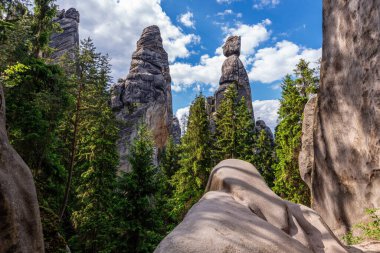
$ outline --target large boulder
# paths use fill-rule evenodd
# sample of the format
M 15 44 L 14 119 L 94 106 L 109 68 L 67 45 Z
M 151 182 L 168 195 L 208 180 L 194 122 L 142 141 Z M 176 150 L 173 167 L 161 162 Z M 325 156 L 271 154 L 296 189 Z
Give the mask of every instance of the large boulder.
M 137 43 L 137 49 L 133 54 L 129 73 L 126 79 L 120 79 L 112 89 L 111 105 L 115 112 L 118 119 L 123 123 L 118 144 L 118 149 L 120 156 L 120 169 L 124 171 L 130 171 L 129 164 L 127 160 L 130 144 L 137 134 L 137 128 L 141 123 L 145 123 L 148 127 L 152 134 L 156 149 L 158 154 L 165 145 L 171 133 L 172 129 L 173 116 L 172 109 L 171 82 L 169 67 L 168 56 L 163 47 L 162 40 L 159 28 L 154 25 L 144 29 L 140 38 Z
M 337 234 L 344 233 L 355 224 L 366 218 L 365 208 L 380 208 L 380 45 L 380 0 L 359 1 L 355 0 L 323 0 L 323 52 L 321 70 L 321 83 L 318 101 L 314 134 L 314 155 L 315 164 L 311 176 L 311 184 L 313 203 L 313 207 Z
M 54 50 L 50 57 L 55 60 L 57 60 L 67 52 L 72 59 L 75 55 L 75 50 L 79 45 L 79 30 L 80 14 L 75 8 L 71 8 L 66 11 L 61 10 L 53 21 L 59 24 L 62 30 L 60 33 L 54 33 L 51 37 L 51 41 L 50 45 Z
M 281 252 L 304 253 L 339 253 L 348 252 L 334 235 L 316 212 L 305 206 L 291 203 L 280 198 L 267 186 L 259 173 L 253 165 L 240 160 L 230 159 L 221 162 L 212 170 L 205 194 L 199 202 L 192 207 L 184 219 L 158 246 L 154 253 L 199 253 L 234 252 L 247 253 L 251 252 L 264 253 Z
M 3 94 L 2 86 L 0 83 L 0 252 L 35 253 L 44 252 L 44 245 L 40 215 L 35 186 L 31 172 L 26 164 L 9 143 L 6 131 L 5 122 L 5 102 Z
M 215 106 L 216 112 L 224 97 L 224 93 L 228 86 L 232 84 L 236 86 L 238 93 L 238 97 L 240 100 L 243 96 L 245 98 L 249 111 L 252 112 L 252 118 L 253 116 L 253 112 L 251 90 L 248 75 L 243 64 L 239 58 L 240 52 L 241 36 L 230 36 L 226 41 L 223 47 L 223 53 L 227 58 L 224 62 L 222 66 L 222 74 L 219 83 L 220 85 L 218 89 L 215 93 Z

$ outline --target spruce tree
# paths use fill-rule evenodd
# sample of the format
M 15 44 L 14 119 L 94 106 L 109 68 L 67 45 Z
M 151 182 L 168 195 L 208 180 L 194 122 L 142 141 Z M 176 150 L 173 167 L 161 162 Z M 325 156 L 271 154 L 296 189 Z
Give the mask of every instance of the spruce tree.
M 231 84 L 224 93 L 224 97 L 217 111 L 215 123 L 216 125 L 215 141 L 216 141 L 215 147 L 216 159 L 218 161 L 231 158 L 234 158 L 246 160 L 252 156 L 253 152 L 254 124 L 252 115 L 247 108 L 246 101 L 243 96 L 239 102 L 236 84 Z
M 172 210 L 171 214 L 174 220 L 180 221 L 191 207 L 195 203 L 199 200 L 203 193 L 207 183 L 208 178 L 212 165 L 211 153 L 212 147 L 212 141 L 208 117 L 205 106 L 205 97 L 201 95 L 196 97 L 191 106 L 188 121 L 187 131 L 181 140 L 180 151 L 180 161 L 179 159 L 180 168 L 175 173 L 171 179 L 171 183 L 174 189 L 173 196 L 171 200 Z
M 118 182 L 119 208 L 119 212 L 118 217 L 122 218 L 117 221 L 119 235 L 117 245 L 117 252 L 149 253 L 153 251 L 162 236 L 157 233 L 162 225 L 159 215 L 159 211 L 156 204 L 155 195 L 159 189 L 159 182 L 157 178 L 157 169 L 153 163 L 153 155 L 154 151 L 152 138 L 145 125 L 141 125 L 138 131 L 138 135 L 131 145 L 129 160 L 131 167 L 131 172 L 126 173 L 122 172 Z
M 277 162 L 275 166 L 275 174 L 274 191 L 282 197 L 294 202 L 310 205 L 310 192 L 307 186 L 300 177 L 298 158 L 301 146 L 303 111 L 309 96 L 318 90 L 318 80 L 315 69 L 310 68 L 308 63 L 303 60 L 301 60 L 294 71 L 295 77 L 294 81 L 290 75 L 285 77 L 282 86 L 282 97 L 280 101 L 279 118 L 280 122 L 276 129 L 275 137 Z
M 118 127 L 114 115 L 109 106 L 109 96 L 110 68 L 107 57 L 95 52 L 96 48 L 90 40 L 86 40 L 81 43 L 80 54 L 77 58 L 77 65 L 80 71 L 78 76 L 73 76 L 75 83 L 79 82 L 76 93 L 81 93 L 80 98 L 73 112 L 72 136 L 76 141 L 71 141 L 75 149 L 71 152 L 74 163 L 74 176 L 75 202 L 70 204 L 71 217 L 77 234 L 70 241 L 72 248 L 82 252 L 107 252 L 115 246 L 111 244 L 113 240 L 114 198 L 116 175 L 116 168 L 118 164 L 118 156 L 115 144 L 118 137 Z
M 261 175 L 269 187 L 272 187 L 274 182 L 275 177 L 273 169 L 275 158 L 274 148 L 268 135 L 265 130 L 262 130 L 256 135 L 254 147 L 255 151 L 254 155 L 252 157 L 251 161 L 259 171 Z

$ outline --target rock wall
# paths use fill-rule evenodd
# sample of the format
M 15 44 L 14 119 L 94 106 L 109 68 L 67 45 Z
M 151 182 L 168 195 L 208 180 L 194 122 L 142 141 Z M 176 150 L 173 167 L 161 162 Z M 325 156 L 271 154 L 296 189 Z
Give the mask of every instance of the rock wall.
M 323 51 L 321 71 L 321 84 L 316 115 L 316 124 L 314 132 L 314 139 L 315 167 L 312 172 L 310 182 L 312 190 L 313 208 L 322 216 L 329 226 L 339 234 L 343 233 L 354 224 L 360 222 L 364 217 L 364 208 L 380 208 L 380 46 L 380 0 L 323 0 Z
M 224 96 L 223 95 L 228 86 L 232 84 L 236 84 L 239 100 L 244 96 L 247 103 L 247 106 L 253 117 L 252 99 L 250 85 L 247 73 L 243 64 L 239 58 L 240 54 L 241 42 L 241 36 L 230 36 L 226 41 L 223 47 L 223 53 L 227 58 L 224 62 L 222 66 L 222 73 L 219 84 L 221 84 L 215 94 L 215 110 L 217 110 Z
M 114 85 L 112 92 L 111 105 L 117 117 L 123 124 L 118 143 L 118 149 L 120 156 L 120 169 L 124 171 L 129 171 L 129 165 L 127 159 L 129 152 L 129 146 L 132 140 L 136 137 L 138 127 L 143 121 L 148 127 L 152 133 L 155 145 L 158 152 L 164 147 L 169 136 L 171 134 L 173 117 L 172 109 L 171 80 L 169 68 L 168 56 L 163 47 L 159 28 L 156 26 L 149 26 L 143 30 L 141 37 L 137 43 L 137 49 L 133 54 L 129 73 L 126 79 L 120 79 L 116 85 Z
M 31 172 L 26 164 L 9 143 L 6 131 L 5 122 L 5 102 L 3 94 L 2 86 L 0 83 L 0 252 L 19 252 L 23 253 L 36 252 L 44 252 L 44 245 L 40 215 L 35 186 Z
M 267 136 L 271 142 L 272 147 L 274 147 L 274 138 L 273 134 L 271 130 L 266 124 L 263 120 L 257 120 L 256 123 L 255 130 L 258 134 L 259 133 L 263 130 L 264 130 Z
M 244 161 L 231 159 L 223 161 L 212 170 L 206 190 L 206 193 L 198 203 L 193 206 L 184 219 L 158 246 L 154 253 L 179 253 L 200 252 L 204 253 L 227 252 L 258 252 L 262 253 L 271 252 L 314 253 L 344 253 L 348 251 L 344 248 L 318 214 L 310 208 L 283 200 L 270 190 L 254 166 Z
M 74 55 L 74 51 L 79 45 L 79 28 L 80 16 L 78 10 L 71 8 L 66 11 L 64 10 L 59 11 L 57 17 L 53 21 L 59 23 L 63 33 L 57 33 L 52 35 L 51 40 L 50 47 L 54 48 L 54 51 L 50 57 L 51 59 L 57 59 L 67 52 L 73 59 Z

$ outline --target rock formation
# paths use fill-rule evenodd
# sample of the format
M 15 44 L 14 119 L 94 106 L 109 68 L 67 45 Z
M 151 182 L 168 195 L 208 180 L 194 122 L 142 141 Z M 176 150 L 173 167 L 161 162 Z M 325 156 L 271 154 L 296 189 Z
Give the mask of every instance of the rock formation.
M 308 132 L 304 140 L 304 148 L 310 150 L 310 142 L 314 140 L 313 147 L 314 159 L 301 164 L 301 170 L 305 180 L 311 187 L 313 202 L 312 206 L 324 219 L 331 228 L 339 235 L 343 233 L 353 225 L 363 220 L 365 216 L 364 212 L 365 208 L 380 208 L 380 53 L 380 1 L 376 0 L 356 1 L 352 0 L 346 1 L 324 0 L 323 5 L 323 51 L 321 71 L 321 83 L 317 106 L 315 123 L 304 123 L 314 125 L 313 136 Z
M 263 252 L 322 253 L 342 253 L 347 251 L 341 244 L 316 212 L 307 207 L 285 201 L 272 192 L 261 177 L 258 171 L 250 163 L 232 159 L 223 161 L 216 166 L 211 173 L 206 191 L 207 192 L 199 202 L 193 206 L 184 219 L 158 246 L 154 253 L 181 253 L 200 252 L 204 253 L 225 252 Z
M 57 59 L 67 52 L 74 58 L 74 51 L 79 45 L 79 32 L 78 28 L 80 20 L 80 16 L 78 11 L 72 7 L 68 11 L 62 10 L 58 13 L 57 17 L 53 21 L 59 23 L 63 33 L 56 33 L 52 35 L 51 40 L 50 47 L 55 49 L 50 58 Z
M 5 104 L 2 87 L 0 83 L 0 252 L 20 252 L 24 253 L 35 252 L 44 252 L 44 245 L 40 215 L 35 186 L 31 172 L 26 164 L 9 143 L 5 126 Z
M 172 136 L 175 144 L 179 144 L 180 143 L 181 135 L 181 130 L 180 123 L 177 117 L 173 117 L 172 128 Z
M 299 155 L 299 165 L 301 178 L 305 181 L 311 190 L 312 191 L 311 185 L 311 181 L 312 173 L 314 169 L 314 144 L 313 135 L 315 123 L 315 112 L 317 104 L 317 100 L 318 100 L 316 95 L 312 96 L 305 106 L 303 114 L 302 131 L 302 147 L 301 151 Z
M 266 124 L 263 120 L 257 120 L 256 123 L 255 129 L 257 133 L 260 133 L 263 129 L 266 133 L 266 134 L 270 140 L 273 147 L 274 145 L 274 138 L 273 134 L 271 130 Z
M 247 103 L 247 108 L 251 111 L 253 116 L 252 102 L 251 91 L 248 76 L 243 64 L 239 58 L 241 45 L 241 36 L 230 36 L 226 41 L 223 47 L 223 53 L 227 58 L 224 62 L 222 68 L 222 75 L 219 83 L 220 85 L 218 89 L 215 94 L 215 109 L 217 110 L 223 98 L 224 91 L 226 90 L 229 85 L 234 84 L 236 85 L 239 99 L 240 99 L 244 96 Z
M 172 108 L 171 85 L 171 80 L 168 60 L 168 56 L 163 47 L 159 28 L 156 26 L 149 26 L 143 30 L 141 37 L 137 43 L 137 49 L 133 54 L 129 73 L 126 79 L 120 79 L 118 83 L 113 87 L 111 105 L 117 116 L 124 124 L 121 131 L 121 136 L 118 142 L 118 148 L 120 156 L 120 169 L 124 171 L 129 171 L 129 166 L 127 161 L 127 157 L 129 152 L 129 145 L 136 136 L 138 126 L 144 121 L 152 133 L 155 145 L 158 151 L 164 147 L 168 138 L 171 133 L 173 117 Z

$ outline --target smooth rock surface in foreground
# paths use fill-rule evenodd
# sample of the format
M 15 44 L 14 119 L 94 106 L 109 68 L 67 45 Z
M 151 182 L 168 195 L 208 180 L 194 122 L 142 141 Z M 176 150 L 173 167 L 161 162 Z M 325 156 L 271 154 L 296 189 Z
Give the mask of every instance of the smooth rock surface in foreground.
M 348 252 L 345 248 L 333 234 L 317 213 L 310 208 L 283 200 L 279 197 L 267 186 L 259 173 L 253 165 L 240 160 L 231 159 L 220 162 L 212 171 L 206 191 L 207 192 L 199 202 L 193 206 L 184 219 L 160 244 L 154 253 L 190 253 L 194 252 L 211 253 L 223 252 L 256 253 L 289 252 L 296 253 L 339 253 Z
M 9 143 L 5 126 L 5 103 L 3 93 L 2 86 L 0 83 L 0 253 L 11 253 L 39 253 L 44 252 L 44 246 L 39 208 L 37 198 L 36 191 L 32 175 L 30 170 L 26 164 Z

